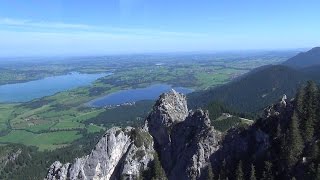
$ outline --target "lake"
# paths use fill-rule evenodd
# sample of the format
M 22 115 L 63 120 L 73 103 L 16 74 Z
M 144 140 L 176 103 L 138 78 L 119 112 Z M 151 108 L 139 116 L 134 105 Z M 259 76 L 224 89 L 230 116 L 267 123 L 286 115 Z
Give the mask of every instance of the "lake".
M 119 91 L 91 101 L 88 104 L 89 106 L 96 107 L 112 106 L 121 104 L 126 103 L 139 101 L 144 100 L 154 100 L 158 98 L 160 94 L 170 91 L 172 89 L 176 90 L 178 92 L 186 94 L 192 92 L 193 90 L 188 88 L 180 87 L 173 87 L 169 85 L 165 84 L 154 84 L 156 85 L 152 85 L 145 88 L 141 88 L 125 90 Z
M 97 74 L 83 74 L 75 72 L 65 75 L 49 77 L 43 79 L 32 81 L 21 83 L 1 85 L 0 88 L 0 102 L 24 102 L 32 100 L 36 98 L 40 98 L 46 96 L 52 95 L 59 92 L 71 89 L 78 87 L 89 85 L 98 78 L 106 76 L 111 74 L 103 74 L 105 73 Z

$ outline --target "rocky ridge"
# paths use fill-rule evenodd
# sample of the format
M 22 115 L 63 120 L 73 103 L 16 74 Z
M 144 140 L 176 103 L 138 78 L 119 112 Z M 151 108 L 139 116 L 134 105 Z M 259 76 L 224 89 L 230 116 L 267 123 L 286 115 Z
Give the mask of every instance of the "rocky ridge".
M 151 112 L 147 118 L 143 128 L 131 128 L 133 127 L 122 128 L 116 127 L 109 129 L 89 155 L 75 159 L 73 163 L 62 164 L 61 162 L 57 161 L 52 164 L 45 179 L 53 180 L 78 179 L 105 179 L 138 179 L 142 172 L 148 170 L 150 165 L 154 158 L 155 153 L 159 154 L 160 160 L 168 179 L 203 179 L 203 175 L 208 165 L 210 157 L 219 147 L 220 133 L 214 130 L 210 123 L 208 112 L 202 110 L 188 111 L 186 97 L 183 95 L 173 90 L 171 92 L 162 94 L 156 102 Z
M 141 129 L 136 129 L 129 127 L 123 129 L 115 127 L 108 130 L 104 136 L 100 140 L 90 154 L 84 157 L 75 159 L 73 163 L 69 163 L 63 164 L 58 161 L 54 162 L 50 167 L 47 175 L 45 179 L 57 179 L 61 180 L 70 179 L 81 179 L 85 180 L 94 179 L 119 179 L 119 177 L 127 179 L 136 179 L 140 174 L 140 172 L 148 168 L 148 164 L 152 161 L 154 152 L 153 147 L 153 143 L 150 139 L 152 138 L 148 133 Z M 142 135 L 145 136 L 142 142 L 138 143 L 137 137 Z M 140 155 L 142 151 L 144 155 Z
M 240 161 L 251 161 L 257 164 L 264 164 L 263 160 L 268 159 L 272 159 L 272 156 L 278 156 L 278 154 L 272 155 L 271 151 L 273 151 L 275 144 L 280 144 L 278 135 L 279 136 L 281 129 L 286 129 L 291 118 L 293 111 L 293 100 L 288 101 L 286 95 L 284 95 L 279 102 L 265 108 L 263 118 L 258 119 L 255 123 L 247 127 L 241 127 L 233 128 L 228 131 L 223 138 L 220 143 L 220 147 L 210 158 L 213 169 L 218 175 L 220 170 L 225 168 L 230 167 L 234 168 Z
M 173 90 L 160 96 L 146 120 L 143 128 L 131 128 L 133 127 L 121 128 L 115 127 L 108 130 L 98 143 L 90 155 L 77 159 L 72 163 L 63 164 L 57 161 L 53 163 L 49 169 L 46 179 L 89 179 L 139 179 L 143 172 L 149 172 L 157 154 L 167 178 L 171 180 L 198 179 L 202 180 L 208 178 L 208 168 L 212 167 L 214 174 L 221 174 L 221 170 L 227 170 L 228 177 L 235 178 L 233 173 L 235 166 L 240 161 L 249 161 L 256 164 L 262 164 L 267 159 L 272 159 L 279 154 L 273 154 L 272 152 L 277 150 L 275 144 L 279 144 L 281 137 L 281 129 L 286 129 L 291 118 L 294 105 L 293 100 L 287 101 L 286 95 L 277 103 L 265 109 L 265 116 L 257 120 L 254 124 L 243 127 L 233 128 L 223 135 L 211 126 L 208 112 L 198 109 L 194 111 L 188 110 L 186 98 L 183 94 L 178 93 Z

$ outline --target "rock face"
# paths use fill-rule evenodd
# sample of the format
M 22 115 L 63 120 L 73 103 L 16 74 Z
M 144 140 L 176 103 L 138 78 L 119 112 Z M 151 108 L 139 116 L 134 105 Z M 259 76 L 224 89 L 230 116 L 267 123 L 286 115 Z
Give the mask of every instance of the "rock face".
M 63 180 L 68 179 L 79 179 L 88 180 L 92 179 L 96 180 L 101 179 L 118 179 L 122 178 L 129 179 L 136 179 L 140 174 L 140 172 L 148 168 L 148 163 L 153 160 L 153 143 L 149 134 L 141 129 L 127 128 L 123 129 L 115 127 L 107 131 L 107 132 L 100 140 L 92 151 L 91 154 L 81 158 L 77 158 L 73 163 L 62 164 L 56 160 L 50 167 L 46 179 L 54 180 L 55 179 Z M 141 140 L 137 139 L 138 136 Z M 145 138 L 142 141 L 141 138 Z
M 70 179 L 96 180 L 123 179 L 138 179 L 142 171 L 148 170 L 150 165 L 154 158 L 154 152 L 158 154 L 162 165 L 169 180 L 190 179 L 204 179 L 204 173 L 210 161 L 210 157 L 219 147 L 220 133 L 214 130 L 210 123 L 208 112 L 202 110 L 188 111 L 187 104 L 185 96 L 172 90 L 171 92 L 161 95 L 155 104 L 152 111 L 147 118 L 143 128 L 134 128 L 128 127 L 124 129 L 115 127 L 107 131 L 90 154 L 84 157 L 75 159 L 74 163 L 69 163 L 63 164 L 57 161 L 52 164 L 45 179 L 53 180 L 57 179 L 61 180 Z
M 265 118 L 267 118 L 280 115 L 281 114 L 286 115 L 285 111 L 292 111 L 293 107 L 293 105 L 291 101 L 287 102 L 287 96 L 284 94 L 280 101 L 280 102 L 277 103 L 267 107 L 266 109 L 265 107 L 264 114 Z
M 279 140 L 278 134 L 280 134 L 281 129 L 285 129 L 288 123 L 291 118 L 293 110 L 293 101 L 286 101 L 287 99 L 286 95 L 284 95 L 279 102 L 266 108 L 265 111 L 264 117 L 259 119 L 253 124 L 247 127 L 243 127 L 233 128 L 228 131 L 221 141 L 221 145 L 219 149 L 210 157 L 212 166 L 216 173 L 220 168 L 224 169 L 222 161 L 226 163 L 225 167 L 232 167 L 232 165 L 239 163 L 239 160 L 246 161 L 244 160 L 249 160 L 259 162 L 256 164 L 262 164 L 265 162 L 260 162 L 259 159 L 270 158 L 272 153 L 270 149 L 274 146 L 275 142 L 279 144 L 278 140 Z
M 192 111 L 188 112 L 187 104 L 185 96 L 176 92 L 173 90 L 172 92 L 162 95 L 153 108 L 153 110 L 148 117 L 146 122 L 150 133 L 153 137 L 155 142 L 155 148 L 160 156 L 161 163 L 169 179 L 201 179 L 204 171 L 208 164 L 210 156 L 219 148 L 220 133 L 214 130 L 214 129 L 210 124 L 210 120 L 208 116 L 208 113 L 201 110 Z
M 173 92 L 162 94 L 156 102 L 153 108 L 153 110 L 148 117 L 146 123 L 148 128 L 158 145 L 162 146 L 167 144 L 171 141 L 169 133 L 172 128 L 174 124 L 185 120 L 188 115 L 188 111 L 187 104 L 185 96 L 173 90 L 171 91 Z
M 230 129 L 226 134 L 222 135 L 211 126 L 208 112 L 200 109 L 193 111 L 188 110 L 187 104 L 185 96 L 173 90 L 160 96 L 146 120 L 143 128 L 120 128 L 114 127 L 107 131 L 90 154 L 84 157 L 75 159 L 74 162 L 63 164 L 57 161 L 52 164 L 45 179 L 53 180 L 57 179 L 62 180 L 70 179 L 97 180 L 139 179 L 143 173 L 147 172 L 149 178 L 154 172 L 158 172 L 158 176 L 162 179 L 163 174 L 158 161 L 154 161 L 156 153 L 167 177 L 170 180 L 200 180 L 208 178 L 207 171 L 210 164 L 214 173 L 222 179 L 230 178 L 231 179 L 236 179 L 235 173 L 236 165 L 242 162 L 248 165 L 262 165 L 267 161 L 278 160 L 279 153 L 283 153 L 280 145 L 285 137 L 294 109 L 294 101 L 288 101 L 286 95 L 277 103 L 265 109 L 265 116 L 258 119 L 254 124 L 246 126 L 245 125 Z M 257 166 L 257 169 L 262 168 Z

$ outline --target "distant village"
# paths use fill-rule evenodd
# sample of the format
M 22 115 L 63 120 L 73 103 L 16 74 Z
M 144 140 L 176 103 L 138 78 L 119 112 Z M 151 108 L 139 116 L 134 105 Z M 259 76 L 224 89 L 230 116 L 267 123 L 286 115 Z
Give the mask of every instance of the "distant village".
M 106 109 L 112 109 L 116 107 L 125 106 L 131 106 L 135 105 L 135 102 L 125 102 L 125 103 L 114 105 L 107 105 L 103 107 Z

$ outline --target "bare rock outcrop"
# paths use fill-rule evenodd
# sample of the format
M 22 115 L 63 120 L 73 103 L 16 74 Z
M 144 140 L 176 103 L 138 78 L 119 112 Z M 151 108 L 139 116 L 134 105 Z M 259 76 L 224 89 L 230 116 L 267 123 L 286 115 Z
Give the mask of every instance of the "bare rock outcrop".
M 171 139 L 169 134 L 174 124 L 185 120 L 188 115 L 188 111 L 186 99 L 185 95 L 178 93 L 174 90 L 170 91 L 172 92 L 162 94 L 153 107 L 153 111 L 149 115 L 146 122 L 149 131 L 155 139 L 158 145 L 164 146 L 170 143 Z
M 219 148 L 220 133 L 214 130 L 214 128 L 210 125 L 210 121 L 208 113 L 202 110 L 188 111 L 187 104 L 185 96 L 174 91 L 170 92 L 161 96 L 153 108 L 153 110 L 148 117 L 146 123 L 150 133 L 153 137 L 155 142 L 155 148 L 160 156 L 161 163 L 169 179 L 201 179 L 204 171 L 208 164 L 210 156 Z
M 128 179 L 136 179 L 140 174 L 140 172 L 148 168 L 148 163 L 153 160 L 153 143 L 149 134 L 149 133 L 139 129 L 130 128 L 130 127 L 123 129 L 115 127 L 108 130 L 104 136 L 100 140 L 90 154 L 84 157 L 75 159 L 74 163 L 69 163 L 63 164 L 57 161 L 52 164 L 45 179 L 56 180 L 76 179 L 91 180 L 102 179 L 100 180 L 125 178 Z M 143 152 L 143 155 L 138 153 Z M 144 138 L 142 139 L 136 139 L 138 138 Z
M 280 101 L 277 103 L 267 107 L 264 111 L 265 115 L 265 118 L 267 118 L 280 115 L 281 114 L 285 114 L 284 111 L 292 110 L 293 106 L 292 102 L 291 101 L 287 101 L 287 96 L 284 94 Z
M 45 179 L 53 180 L 60 179 L 58 180 L 75 179 L 91 180 L 128 179 L 138 179 L 142 172 L 148 170 L 154 158 L 154 153 L 158 154 L 162 165 L 169 180 L 190 179 L 205 179 L 204 173 L 210 161 L 210 157 L 219 149 L 219 142 L 222 135 L 211 126 L 208 112 L 200 109 L 195 111 L 188 111 L 186 98 L 184 95 L 172 90 L 171 92 L 162 94 L 156 102 L 151 112 L 147 118 L 143 128 L 136 128 L 128 127 L 123 129 L 115 127 L 108 130 L 100 140 L 90 154 L 84 157 L 75 159 L 75 162 L 63 164 L 57 161 L 52 164 Z

